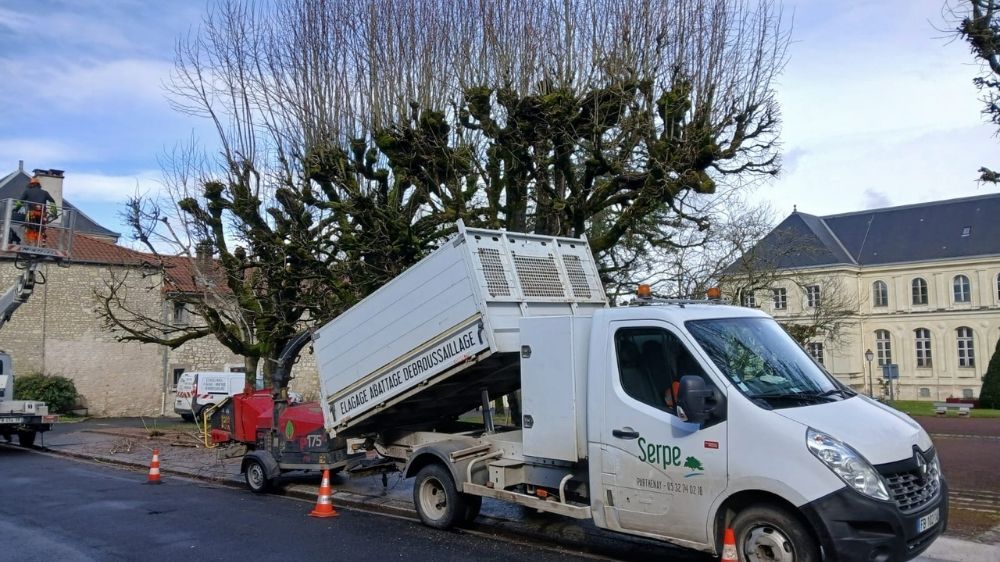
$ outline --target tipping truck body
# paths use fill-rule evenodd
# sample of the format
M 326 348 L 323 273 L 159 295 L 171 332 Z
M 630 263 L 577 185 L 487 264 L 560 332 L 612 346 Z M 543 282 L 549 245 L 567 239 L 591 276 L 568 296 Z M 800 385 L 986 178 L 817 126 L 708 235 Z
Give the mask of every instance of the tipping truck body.
M 639 299 L 631 306 L 608 308 L 586 240 L 468 229 L 459 224 L 459 233 L 446 244 L 313 335 L 325 428 L 330 437 L 360 439 L 414 481 L 414 503 L 423 523 L 442 529 L 475 519 L 484 496 L 593 522 L 599 527 L 718 554 L 726 528 L 733 528 L 741 560 L 907 560 L 920 554 L 946 528 L 948 492 L 931 439 L 912 419 L 850 390 L 830 376 L 767 315 L 756 310 L 697 301 Z M 493 424 L 487 400 L 517 389 L 522 393 L 522 418 L 508 428 Z M 481 425 L 458 417 L 478 405 L 485 405 Z

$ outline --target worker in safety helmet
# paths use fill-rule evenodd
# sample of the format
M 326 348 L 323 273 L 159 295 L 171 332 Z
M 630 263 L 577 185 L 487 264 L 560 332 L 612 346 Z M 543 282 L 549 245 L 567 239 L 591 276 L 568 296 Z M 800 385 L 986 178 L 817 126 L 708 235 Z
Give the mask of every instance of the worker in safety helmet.
M 50 193 L 43 189 L 37 177 L 32 177 L 29 181 L 28 186 L 20 197 L 23 208 L 25 227 L 25 243 L 32 245 L 38 245 L 44 238 L 42 225 L 56 214 L 55 200 Z

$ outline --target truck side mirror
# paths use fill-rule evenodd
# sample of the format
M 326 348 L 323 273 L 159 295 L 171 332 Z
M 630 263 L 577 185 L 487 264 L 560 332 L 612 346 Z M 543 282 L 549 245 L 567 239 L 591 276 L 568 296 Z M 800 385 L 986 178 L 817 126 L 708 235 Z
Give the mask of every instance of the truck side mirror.
M 686 421 L 700 424 L 707 420 L 714 408 L 714 391 L 706 386 L 704 378 L 694 375 L 685 375 L 680 380 L 678 392 L 678 414 L 682 414 L 682 418 L 686 417 Z

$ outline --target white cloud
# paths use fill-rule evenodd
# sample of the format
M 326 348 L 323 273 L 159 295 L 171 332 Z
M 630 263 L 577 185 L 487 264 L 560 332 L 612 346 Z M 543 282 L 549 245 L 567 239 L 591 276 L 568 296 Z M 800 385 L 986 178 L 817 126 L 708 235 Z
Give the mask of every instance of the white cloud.
M 892 206 L 891 200 L 885 193 L 873 188 L 869 188 L 864 191 L 864 202 L 863 204 L 865 209 L 872 209 L 883 208 Z
M 0 139 L 0 175 L 5 174 L 7 168 L 14 169 L 13 165 L 20 160 L 24 161 L 27 168 L 37 167 L 50 168 L 58 168 L 68 161 L 84 161 L 92 159 L 95 155 L 93 151 L 77 145 L 56 140 L 26 137 Z
M 68 170 L 63 188 L 64 196 L 75 204 L 82 202 L 112 202 L 118 204 L 124 202 L 127 198 L 136 194 L 148 194 L 154 196 L 163 188 L 161 171 L 156 170 L 145 170 L 134 174 L 116 175 L 108 175 L 96 173 L 74 173 Z
M 105 112 L 137 105 L 151 105 L 166 111 L 167 107 L 162 83 L 171 75 L 172 64 L 164 60 L 148 59 L 87 60 L 66 57 L 47 57 L 44 64 L 34 59 L 0 59 L 0 74 L 10 77 L 5 84 L 7 106 L 6 113 L 27 112 L 43 115 L 53 111 L 82 112 L 92 111 Z

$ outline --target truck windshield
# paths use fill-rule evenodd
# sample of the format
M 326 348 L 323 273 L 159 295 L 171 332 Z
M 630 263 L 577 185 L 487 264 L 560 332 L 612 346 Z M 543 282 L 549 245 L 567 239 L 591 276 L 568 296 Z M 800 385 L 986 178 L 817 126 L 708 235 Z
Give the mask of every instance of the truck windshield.
M 688 321 L 686 326 L 697 342 L 720 370 L 741 392 L 765 408 L 786 408 L 846 399 L 856 394 L 837 382 L 815 363 L 806 353 L 772 318 L 727 318 Z

